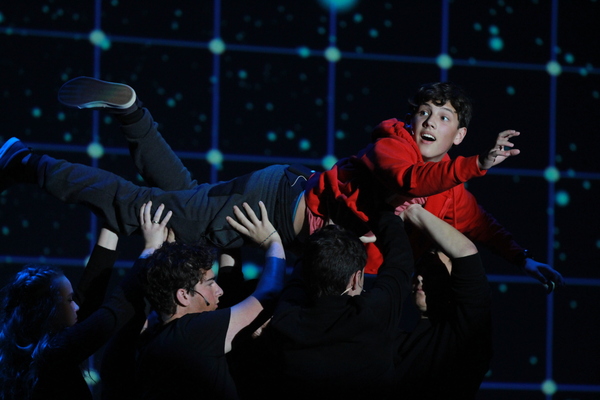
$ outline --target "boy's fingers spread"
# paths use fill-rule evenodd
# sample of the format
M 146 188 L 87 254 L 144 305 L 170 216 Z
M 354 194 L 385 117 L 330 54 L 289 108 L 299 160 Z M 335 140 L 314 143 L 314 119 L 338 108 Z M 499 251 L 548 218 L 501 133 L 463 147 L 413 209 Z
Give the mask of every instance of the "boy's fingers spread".
M 236 230 L 242 233 L 247 233 L 248 231 L 244 226 L 239 223 L 234 219 L 228 216 L 227 215 L 226 219 L 229 224 Z
M 171 218 L 173 214 L 172 211 L 169 211 L 163 219 L 161 223 L 161 224 L 164 228 L 168 222 Z M 158 219 L 159 218 L 155 219 L 158 220 Z
M 266 221 L 268 221 L 268 214 L 266 208 L 266 207 L 262 201 L 259 201 L 259 207 L 261 211 L 261 218 Z
M 234 213 L 236 217 L 239 221 L 243 221 L 246 220 L 246 217 L 244 213 L 236 206 L 234 209 Z
M 254 224 L 258 223 L 259 221 L 254 211 L 250 206 L 249 204 L 245 203 L 243 205 L 246 211 L 248 217 L 250 221 Z

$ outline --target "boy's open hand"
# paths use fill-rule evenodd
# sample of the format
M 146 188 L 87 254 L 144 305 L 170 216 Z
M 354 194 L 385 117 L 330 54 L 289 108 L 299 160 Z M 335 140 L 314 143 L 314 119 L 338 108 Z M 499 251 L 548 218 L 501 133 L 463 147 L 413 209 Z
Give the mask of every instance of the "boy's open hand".
M 274 242 L 281 242 L 281 238 L 276 230 L 269 220 L 267 211 L 263 202 L 260 200 L 259 205 L 262 220 L 258 218 L 253 210 L 247 203 L 243 203 L 244 212 L 236 205 L 233 209 L 236 219 L 229 216 L 225 218 L 231 226 L 237 231 L 247 236 L 262 247 L 267 248 Z
M 512 130 L 507 130 L 500 133 L 493 148 L 487 152 L 480 155 L 478 162 L 479 168 L 486 170 L 504 161 L 507 157 L 519 155 L 521 150 L 513 149 L 514 144 L 509 141 L 512 138 L 520 135 L 520 132 Z M 506 148 L 510 148 L 507 151 Z
M 140 225 L 145 242 L 145 249 L 151 249 L 153 250 L 161 247 L 164 242 L 167 241 L 172 232 L 166 227 L 173 214 L 171 210 L 167 212 L 164 218 L 161 217 L 165 208 L 164 204 L 162 204 L 157 208 L 153 217 L 151 214 L 152 206 L 152 202 L 149 201 L 141 206 L 139 215 Z

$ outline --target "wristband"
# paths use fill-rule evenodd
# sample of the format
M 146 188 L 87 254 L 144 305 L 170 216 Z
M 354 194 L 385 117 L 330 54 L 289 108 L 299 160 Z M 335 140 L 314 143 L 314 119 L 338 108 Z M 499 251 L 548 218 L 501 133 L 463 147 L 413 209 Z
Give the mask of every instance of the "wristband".
M 275 230 L 269 234 L 261 243 L 260 241 L 259 247 L 261 247 L 271 236 L 277 232 L 277 230 Z

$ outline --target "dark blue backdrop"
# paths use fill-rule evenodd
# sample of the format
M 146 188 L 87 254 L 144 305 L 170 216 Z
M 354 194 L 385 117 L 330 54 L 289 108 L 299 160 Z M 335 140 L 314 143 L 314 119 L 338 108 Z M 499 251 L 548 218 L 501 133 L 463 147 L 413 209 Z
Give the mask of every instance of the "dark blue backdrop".
M 597 203 L 600 198 L 600 168 L 597 151 L 600 100 L 599 5 L 598 0 L 494 0 L 343 1 L 351 7 L 336 13 L 316 0 L 295 1 L 171 0 L 167 2 L 78 0 L 22 1 L 0 4 L 0 134 L 3 141 L 15 135 L 35 149 L 73 161 L 99 166 L 139 182 L 115 122 L 102 113 L 66 109 L 56 101 L 56 92 L 65 81 L 81 74 L 130 84 L 153 113 L 165 137 L 199 181 L 224 180 L 273 163 L 300 162 L 321 170 L 337 159 L 355 153 L 368 141 L 370 129 L 383 119 L 405 116 L 407 98 L 421 83 L 448 79 L 462 85 L 475 100 L 475 115 L 465 141 L 451 153 L 471 155 L 489 147 L 499 131 L 517 128 L 523 135 L 515 141 L 523 153 L 467 185 L 488 211 L 513 232 L 517 240 L 565 275 L 568 285 L 547 298 L 540 286 L 496 256 L 483 252 L 494 293 L 495 359 L 479 395 L 480 399 L 597 399 L 600 394 L 599 298 L 600 288 L 600 215 Z M 77 278 L 93 243 L 100 223 L 83 207 L 66 206 L 33 187 L 14 187 L 0 195 L 0 258 L 2 283 L 26 262 L 41 261 L 63 266 L 70 277 Z M 141 249 L 139 238 L 122 238 L 120 269 L 127 268 Z M 246 272 L 252 274 L 252 263 L 260 262 L 260 256 L 249 251 Z

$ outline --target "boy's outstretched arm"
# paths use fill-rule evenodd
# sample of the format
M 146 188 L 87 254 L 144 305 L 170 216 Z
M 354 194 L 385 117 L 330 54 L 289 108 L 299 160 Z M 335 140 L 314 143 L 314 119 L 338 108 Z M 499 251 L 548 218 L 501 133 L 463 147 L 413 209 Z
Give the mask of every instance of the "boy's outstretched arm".
M 488 169 L 503 162 L 506 158 L 520 154 L 520 150 L 514 149 L 514 145 L 510 140 L 514 137 L 519 136 L 520 132 L 512 130 L 507 130 L 502 132 L 498 135 L 494 147 L 487 152 L 480 155 L 478 162 L 480 169 Z M 546 286 L 548 293 L 552 292 L 555 286 L 560 286 L 564 285 L 564 280 L 561 274 L 548 265 L 543 263 L 538 262 L 530 258 L 525 257 L 521 266 L 524 272 L 536 279 Z
M 557 286 L 564 286 L 565 282 L 561 274 L 550 266 L 550 265 L 539 262 L 531 258 L 526 258 L 522 267 L 524 272 L 541 282 L 546 288 L 548 294 L 552 292 Z
M 479 168 L 486 170 L 504 161 L 506 158 L 520 154 L 520 150 L 513 148 L 515 144 L 509 141 L 513 138 L 520 135 L 520 132 L 512 130 L 507 130 L 500 133 L 497 137 L 495 145 L 488 151 L 479 155 L 478 164 Z M 505 150 L 508 146 L 509 150 Z

